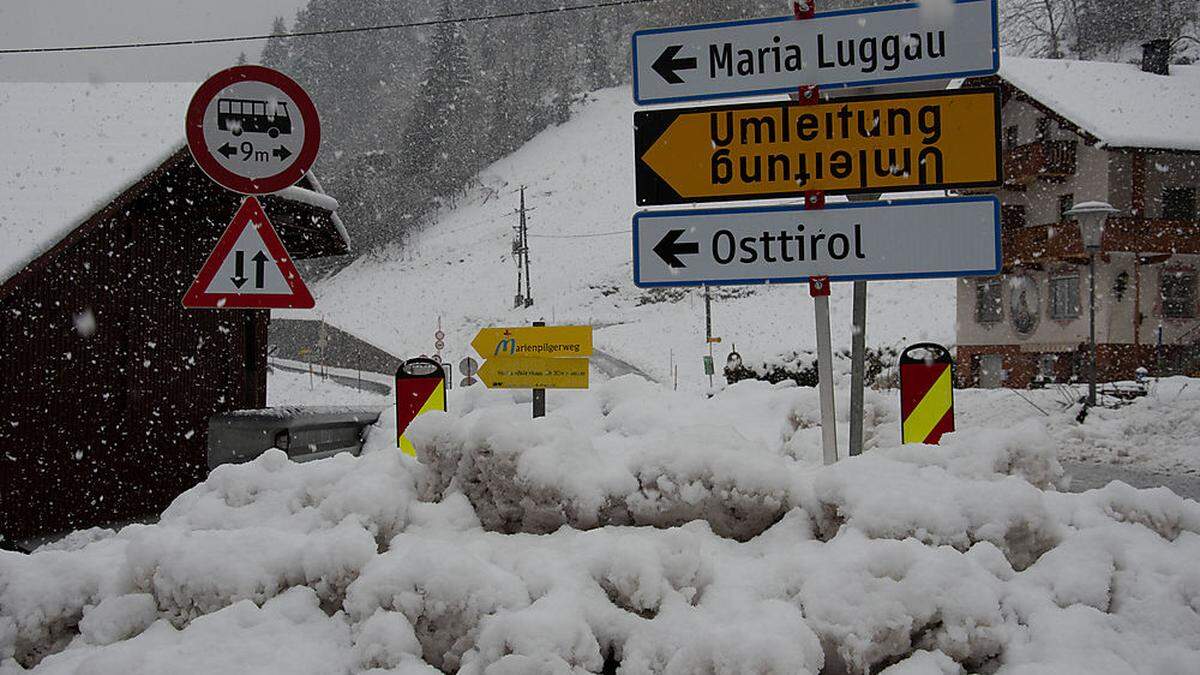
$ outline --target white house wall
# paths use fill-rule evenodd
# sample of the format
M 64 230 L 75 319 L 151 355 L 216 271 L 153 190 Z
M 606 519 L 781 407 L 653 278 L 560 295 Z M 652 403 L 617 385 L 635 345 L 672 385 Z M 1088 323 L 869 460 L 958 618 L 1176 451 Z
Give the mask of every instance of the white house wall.
M 1075 203 L 1101 198 L 1109 192 L 1110 177 L 1106 151 L 1085 144 L 1083 139 L 1072 131 L 1060 128 L 1057 123 L 1051 123 L 1048 140 L 1076 140 L 1076 174 L 1065 182 L 1031 181 L 1026 191 L 1002 190 L 998 193 L 1005 204 L 1023 205 L 1026 209 L 1026 222 L 1030 225 L 1042 225 L 1059 221 L 1058 205 L 1060 196 L 1073 193 Z M 1041 110 L 1026 102 L 1011 98 L 1002 108 L 1003 129 L 1007 129 L 1014 124 L 1018 126 L 1018 146 L 1037 141 L 1037 121 L 1045 115 Z
M 1035 280 L 1039 293 L 1038 324 L 1030 334 L 1019 333 L 1013 326 L 1011 318 L 1011 293 L 1013 285 L 1008 279 L 1002 285 L 1003 319 L 998 322 L 982 324 L 975 321 L 976 279 L 960 279 L 957 285 L 957 336 L 959 345 L 966 346 L 1016 344 L 1030 351 L 1058 351 L 1070 349 L 1088 340 L 1088 277 L 1086 265 L 1075 266 L 1068 263 L 1051 263 L 1046 270 L 1026 269 L 1018 273 Z M 1135 302 L 1135 288 L 1138 284 L 1132 253 L 1110 253 L 1108 263 L 1097 264 L 1097 342 L 1112 344 L 1135 344 L 1134 327 L 1135 310 L 1143 315 L 1138 342 L 1144 345 L 1156 345 L 1158 327 L 1162 324 L 1164 344 L 1173 344 L 1200 324 L 1196 319 L 1171 319 L 1163 317 L 1160 295 L 1161 279 L 1164 270 L 1183 269 L 1200 270 L 1200 255 L 1176 255 L 1164 263 L 1141 266 L 1140 302 Z M 1061 271 L 1068 272 L 1078 267 L 1080 308 L 1079 316 L 1070 320 L 1054 320 L 1050 315 L 1048 279 Z M 1124 293 L 1118 298 L 1116 289 L 1121 272 L 1126 273 Z

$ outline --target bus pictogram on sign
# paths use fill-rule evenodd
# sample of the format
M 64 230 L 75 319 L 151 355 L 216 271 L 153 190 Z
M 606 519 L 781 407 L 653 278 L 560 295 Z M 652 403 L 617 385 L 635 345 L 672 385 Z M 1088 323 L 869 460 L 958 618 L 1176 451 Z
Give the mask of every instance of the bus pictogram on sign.
M 320 123 L 314 104 L 301 86 L 282 73 L 265 67 L 246 65 L 221 71 L 208 80 L 198 89 L 189 106 L 186 119 L 186 134 L 189 148 L 198 166 L 214 181 L 226 188 L 243 194 L 254 195 L 276 192 L 295 185 L 314 164 L 320 141 Z

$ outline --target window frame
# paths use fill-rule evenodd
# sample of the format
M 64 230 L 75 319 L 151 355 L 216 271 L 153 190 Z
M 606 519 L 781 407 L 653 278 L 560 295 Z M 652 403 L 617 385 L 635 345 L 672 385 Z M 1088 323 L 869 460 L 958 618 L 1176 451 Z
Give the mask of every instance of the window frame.
M 977 324 L 988 326 L 1004 322 L 1003 283 L 1003 278 L 976 279 L 974 286 L 975 292 L 975 306 L 974 317 Z M 984 300 L 993 288 L 995 292 L 994 303 L 995 310 L 990 314 L 985 314 L 985 305 Z
M 1197 272 L 1193 269 L 1182 268 L 1180 269 L 1163 269 L 1160 276 L 1159 285 L 1160 313 L 1164 319 L 1196 319 L 1197 283 Z M 1189 280 L 1180 286 L 1187 289 L 1187 297 L 1183 299 L 1174 298 L 1168 299 L 1167 291 L 1168 279 L 1173 281 L 1182 278 Z M 1169 312 L 1168 307 L 1172 304 L 1180 306 L 1182 310 Z
M 1054 120 L 1049 116 L 1038 117 L 1035 127 L 1035 139 L 1039 141 L 1048 141 L 1051 137 Z
M 1162 219 L 1167 220 L 1180 220 L 1187 221 L 1196 220 L 1197 214 L 1197 198 L 1195 186 L 1177 185 L 1165 186 L 1162 189 L 1160 210 Z M 1189 193 L 1190 212 L 1183 217 L 1168 212 L 1168 193 Z
M 1012 150 L 1019 146 L 1019 125 L 1014 124 L 1004 128 L 1003 135 L 1003 139 L 1006 150 Z
M 1066 212 L 1073 208 L 1075 203 L 1074 193 L 1065 193 L 1058 196 L 1058 222 L 1067 222 L 1068 218 Z
M 1080 286 L 1082 275 L 1078 270 L 1064 271 L 1050 274 L 1048 280 L 1048 297 L 1047 310 L 1051 319 L 1058 321 L 1072 321 L 1082 316 L 1082 294 Z M 1062 287 L 1069 287 L 1073 292 L 1073 313 L 1064 310 L 1060 303 L 1058 289 Z

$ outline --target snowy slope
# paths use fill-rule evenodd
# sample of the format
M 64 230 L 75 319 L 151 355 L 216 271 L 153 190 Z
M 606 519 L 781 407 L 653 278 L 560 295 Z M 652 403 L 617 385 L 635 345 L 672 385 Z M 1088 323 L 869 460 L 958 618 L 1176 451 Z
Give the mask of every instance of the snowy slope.
M 430 353 L 439 316 L 447 336 L 447 354 L 454 362 L 470 352 L 469 343 L 479 326 L 519 325 L 540 319 L 556 324 L 589 323 L 597 326 L 596 346 L 635 365 L 663 382 L 667 380 L 671 355 L 680 366 L 680 385 L 698 387 L 704 379 L 700 355 L 705 354 L 703 301 L 699 290 L 645 292 L 632 284 L 630 228 L 635 206 L 633 175 L 632 102 L 629 88 L 616 88 L 592 94 L 569 122 L 546 131 L 481 174 L 482 184 L 416 236 L 411 250 L 394 249 L 359 261 L 315 289 L 322 318 L 402 356 Z M 804 285 L 737 288 L 745 297 L 714 302 L 714 333 L 724 339 L 716 354 L 719 364 L 734 344 L 746 358 L 765 358 L 784 351 L 810 348 L 815 344 L 811 303 Z M 872 282 L 867 344 L 885 346 L 908 340 L 954 341 L 954 287 L 951 281 Z M 512 310 L 517 275 L 510 250 L 520 185 L 527 185 L 534 308 Z M 850 285 L 838 284 L 833 295 L 833 330 L 835 349 L 850 347 Z

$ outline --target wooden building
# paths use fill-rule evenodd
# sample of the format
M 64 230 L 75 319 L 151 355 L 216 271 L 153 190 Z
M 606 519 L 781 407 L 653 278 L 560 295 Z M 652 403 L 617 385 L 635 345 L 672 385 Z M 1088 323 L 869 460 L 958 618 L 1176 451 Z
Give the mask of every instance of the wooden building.
M 181 143 L 183 105 L 178 94 L 169 106 L 159 99 L 161 130 L 82 128 L 97 135 L 96 145 L 74 144 L 68 150 L 97 165 L 71 165 L 62 171 L 25 170 L 19 181 L 13 181 L 11 164 L 0 172 L 0 191 L 9 210 L 38 201 L 13 186 L 53 182 L 71 194 L 62 197 L 96 205 L 72 222 L 32 227 L 33 215 L 0 223 L 0 241 L 9 247 L 0 263 L 0 411 L 0 545 L 53 532 L 125 521 L 153 514 L 206 475 L 206 422 L 214 413 L 265 406 L 267 311 L 185 310 L 180 300 L 241 202 L 241 197 L 220 187 L 203 175 Z M 335 213 L 336 204 L 309 175 L 297 186 L 261 200 L 291 255 L 298 259 L 348 253 L 348 241 Z M 130 175 L 129 164 L 104 157 L 117 137 L 124 152 L 161 155 Z M 104 85 L 103 101 L 88 101 L 103 109 L 130 89 L 155 91 L 154 85 Z M 10 101 L 17 105 L 36 98 L 41 109 L 52 96 L 32 97 L 27 93 Z M 35 151 L 26 160 L 57 161 Z M 90 110 L 69 106 L 87 118 Z M 109 194 L 85 194 L 115 187 Z M 53 210 L 50 199 L 40 205 Z
M 1001 87 L 1006 181 L 998 193 L 1002 203 L 1004 274 L 991 278 L 960 279 L 957 286 L 957 370 L 961 386 L 1024 387 L 1037 382 L 1064 382 L 1086 378 L 1089 286 L 1087 260 L 1078 225 L 1064 214 L 1076 203 L 1104 200 L 1118 209 L 1105 228 L 1096 272 L 1098 367 L 1100 381 L 1132 379 L 1137 368 L 1144 367 L 1154 374 L 1193 373 L 1200 369 L 1200 297 L 1197 293 L 1200 242 L 1196 189 L 1200 183 L 1200 66 L 1168 66 L 1164 43 L 1151 43 L 1143 65 L 1004 57 L 999 75 L 967 82 Z

